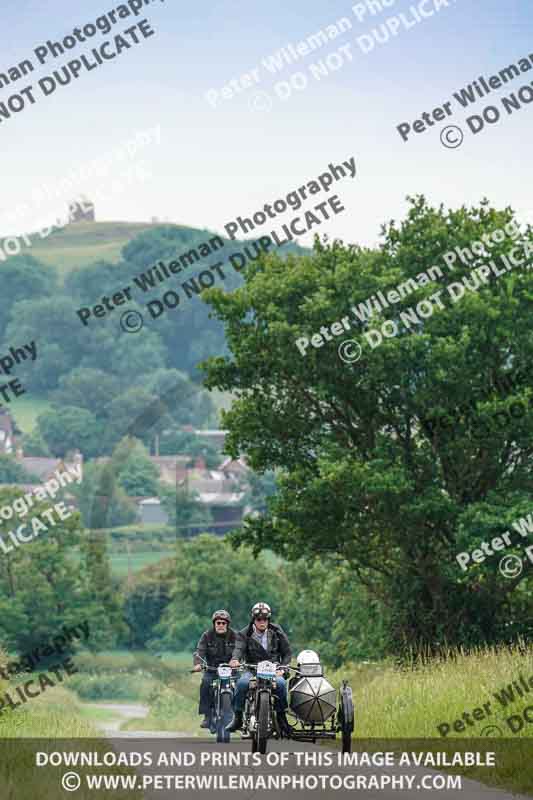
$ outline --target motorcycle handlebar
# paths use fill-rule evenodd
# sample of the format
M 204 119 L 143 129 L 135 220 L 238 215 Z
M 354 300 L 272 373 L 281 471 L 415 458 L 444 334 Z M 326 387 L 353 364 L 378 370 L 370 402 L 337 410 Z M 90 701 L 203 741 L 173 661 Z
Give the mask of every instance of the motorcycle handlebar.
M 239 667 L 230 667 L 234 671 L 246 669 L 256 671 L 258 664 L 251 664 L 244 662 L 239 662 Z M 296 672 L 297 668 L 293 667 L 289 664 L 281 664 L 274 662 L 276 670 L 291 670 Z M 208 665 L 205 659 L 201 659 L 203 663 L 201 665 L 203 671 L 209 671 L 216 672 L 219 667 L 212 667 Z M 229 667 L 230 663 L 221 663 L 219 666 Z M 193 674 L 197 672 L 196 670 L 189 670 L 190 674 Z
M 297 671 L 296 669 L 288 664 L 281 664 L 273 662 L 277 670 L 290 670 Z M 239 668 L 251 669 L 256 671 L 259 664 L 248 664 L 244 662 L 240 662 Z
M 201 664 L 201 671 L 217 672 L 218 667 L 213 667 L 208 665 L 206 661 L 203 658 L 202 661 L 205 662 Z M 229 663 L 222 663 L 217 666 L 230 667 Z M 192 674 L 198 671 L 193 669 L 188 672 Z M 234 668 L 230 668 L 234 671 L 239 668 Z

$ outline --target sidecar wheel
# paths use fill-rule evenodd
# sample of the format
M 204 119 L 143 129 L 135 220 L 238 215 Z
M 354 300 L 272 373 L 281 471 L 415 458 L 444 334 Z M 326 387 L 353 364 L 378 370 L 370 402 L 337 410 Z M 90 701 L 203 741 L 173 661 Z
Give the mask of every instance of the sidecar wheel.
M 354 728 L 354 709 L 351 688 L 345 685 L 341 691 L 341 703 L 339 709 L 339 719 L 342 735 L 342 753 L 352 753 L 352 735 Z

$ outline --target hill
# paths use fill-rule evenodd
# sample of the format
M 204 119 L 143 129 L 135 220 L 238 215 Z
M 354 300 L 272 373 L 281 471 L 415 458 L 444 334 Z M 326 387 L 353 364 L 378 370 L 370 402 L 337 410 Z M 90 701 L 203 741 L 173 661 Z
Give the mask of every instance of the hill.
M 109 221 L 107 222 L 84 222 L 70 223 L 67 227 L 55 231 L 44 239 L 40 239 L 39 234 L 28 234 L 33 243 L 31 247 L 25 246 L 20 238 L 20 242 L 22 246 L 21 253 L 28 253 L 43 262 L 56 268 L 62 278 L 76 267 L 83 266 L 102 260 L 112 263 L 118 263 L 122 258 L 122 248 L 142 233 L 149 230 L 164 227 L 174 227 L 182 230 L 186 238 L 192 238 L 206 232 L 187 226 L 158 222 L 153 223 Z M 284 253 L 293 252 L 302 254 L 309 251 L 291 242 L 282 248 Z M 238 246 L 248 243 L 236 240 L 234 244 Z
M 45 263 L 55 267 L 62 277 L 76 267 L 103 260 L 113 263 L 120 261 L 122 248 L 139 234 L 149 229 L 158 227 L 161 223 L 114 222 L 81 222 L 69 224 L 66 228 L 54 231 L 50 236 L 41 240 L 38 234 L 31 234 L 32 247 L 23 247 L 22 252 L 27 252 Z

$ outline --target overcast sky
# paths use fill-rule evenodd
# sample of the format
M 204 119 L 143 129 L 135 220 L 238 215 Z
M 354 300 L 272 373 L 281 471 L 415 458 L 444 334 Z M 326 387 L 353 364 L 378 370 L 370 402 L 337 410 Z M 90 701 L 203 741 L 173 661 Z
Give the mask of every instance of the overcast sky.
M 43 183 L 54 184 L 76 167 L 107 152 L 140 130 L 161 125 L 161 145 L 146 147 L 141 156 L 153 177 L 114 195 L 107 186 L 113 175 L 98 181 L 97 219 L 147 221 L 153 216 L 218 231 L 236 215 L 248 215 L 321 174 L 330 162 L 338 163 L 355 156 L 358 172 L 355 180 L 342 180 L 336 189 L 347 211 L 318 229 L 349 242 L 376 243 L 382 222 L 403 215 L 406 195 L 423 192 L 432 202 L 455 206 L 477 202 L 486 195 L 497 206 L 513 205 L 522 217 L 533 221 L 529 150 L 533 120 L 533 103 L 510 115 L 502 109 L 501 99 L 533 80 L 533 69 L 465 110 L 453 99 L 453 94 L 479 76 L 490 76 L 533 52 L 531 3 L 526 0 L 454 0 L 416 25 L 410 6 L 418 7 L 421 0 L 398 0 L 382 13 L 358 20 L 350 2 L 313 0 L 290 3 L 272 0 L 267 4 L 197 0 L 194 4 L 155 0 L 139 17 L 120 20 L 112 29 L 39 66 L 33 51 L 48 40 L 58 40 L 116 7 L 97 0 L 47 0 L 4 0 L 1 73 L 28 57 L 37 67 L 31 75 L 0 89 L 0 102 L 44 76 L 146 17 L 156 34 L 92 71 L 82 70 L 80 78 L 46 98 L 35 88 L 36 103 L 0 123 L 2 173 L 1 234 L 15 232 L 4 216 L 20 203 L 31 201 L 32 191 Z M 353 28 L 276 75 L 270 75 L 261 60 L 287 44 L 294 45 L 346 16 Z M 449 101 L 454 115 L 404 143 L 395 128 Z M 401 13 L 411 26 L 364 54 L 356 39 Z M 204 96 L 257 67 L 260 83 L 213 108 Z M 319 81 L 312 76 L 309 67 L 348 44 L 353 59 Z M 500 121 L 474 136 L 465 123 L 466 116 L 480 113 L 486 105 L 495 105 L 503 112 Z M 282 101 L 273 87 L 299 71 L 307 78 L 307 87 Z M 440 142 L 440 130 L 449 123 L 464 129 L 464 143 L 457 149 L 446 149 Z M 65 207 L 60 199 L 24 221 L 28 226 Z M 285 223 L 300 213 L 291 211 L 279 219 Z M 116 178 L 126 166 L 116 163 Z M 91 196 L 91 184 L 79 186 Z M 426 0 L 426 11 L 436 0 Z

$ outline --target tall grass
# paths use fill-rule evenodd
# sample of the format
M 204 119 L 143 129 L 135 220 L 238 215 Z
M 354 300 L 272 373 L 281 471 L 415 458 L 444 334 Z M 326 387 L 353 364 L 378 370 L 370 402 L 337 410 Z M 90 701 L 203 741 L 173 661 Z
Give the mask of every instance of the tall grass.
M 63 795 L 60 785 L 61 774 L 69 770 L 59 767 L 36 767 L 36 751 L 53 751 L 57 749 L 80 750 L 103 753 L 109 750 L 109 742 L 98 738 L 100 734 L 89 722 L 83 719 L 76 697 L 72 692 L 61 686 L 54 686 L 20 707 L 4 712 L 0 717 L 0 780 L 2 800 L 54 800 Z M 90 800 L 95 791 L 89 791 L 85 784 L 85 775 L 111 771 L 107 768 L 88 768 L 77 769 L 83 782 L 76 796 L 83 800 Z M 116 800 L 140 800 L 141 792 L 120 790 L 112 794 Z M 13 688 L 12 684 L 0 678 L 0 695 Z M 131 770 L 116 767 L 112 773 L 131 774 Z M 5 666 L 7 659 L 6 654 L 0 651 L 0 666 Z M 58 746 L 58 740 L 69 740 L 63 748 Z
M 506 718 L 533 703 L 533 690 L 504 709 L 493 695 L 522 674 L 526 680 L 533 675 L 533 649 L 522 644 L 514 647 L 496 648 L 480 648 L 468 653 L 456 649 L 437 659 L 415 659 L 403 669 L 391 666 L 349 665 L 330 674 L 331 681 L 338 684 L 345 677 L 352 686 L 356 708 L 356 737 L 412 738 L 441 737 L 437 726 L 447 722 L 450 726 L 466 712 L 470 712 L 490 702 L 489 715 L 471 726 L 465 723 L 465 732 L 455 732 L 451 729 L 447 737 L 478 738 L 486 725 L 496 725 L 512 736 L 505 722 Z M 530 738 L 533 734 L 533 723 L 520 731 L 519 736 Z
M 514 647 L 480 648 L 468 653 L 459 650 L 451 651 L 436 659 L 416 657 L 405 668 L 367 664 L 349 665 L 326 676 L 336 687 L 346 678 L 352 687 L 355 707 L 355 740 L 360 739 L 365 749 L 372 749 L 374 739 L 378 749 L 408 749 L 417 741 L 414 749 L 449 752 L 470 750 L 484 752 L 491 750 L 497 754 L 495 768 L 478 767 L 450 769 L 452 773 L 518 793 L 533 793 L 533 763 L 531 759 L 533 724 L 526 724 L 515 736 L 505 722 L 510 715 L 520 715 L 527 706 L 533 706 L 533 687 L 521 697 L 516 693 L 516 700 L 504 708 L 494 695 L 523 675 L 526 682 L 533 677 L 533 649 L 522 643 Z M 444 738 L 436 727 L 445 723 L 451 727 Z M 484 719 L 474 719 L 471 715 L 475 709 L 482 709 Z M 454 731 L 455 720 L 462 720 L 464 731 Z M 462 717 L 464 712 L 470 713 L 471 725 Z

